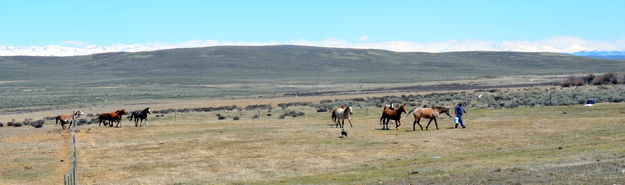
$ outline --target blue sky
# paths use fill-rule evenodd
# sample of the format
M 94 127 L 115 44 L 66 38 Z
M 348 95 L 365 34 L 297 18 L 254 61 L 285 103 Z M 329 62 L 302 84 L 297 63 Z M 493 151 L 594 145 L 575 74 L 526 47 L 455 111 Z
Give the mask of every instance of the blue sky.
M 625 38 L 625 1 L 557 1 L 494 1 L 339 1 L 236 1 L 115 1 L 48 1 L 2 0 L 0 4 L 0 46 L 25 47 L 53 45 L 86 45 L 105 46 L 131 44 L 180 43 L 191 41 L 210 41 L 214 44 L 223 43 L 277 43 L 309 43 L 321 45 L 329 40 L 357 45 L 361 43 L 377 43 L 402 42 L 428 44 L 453 41 L 468 44 L 472 42 L 488 42 L 496 48 L 509 41 L 522 42 L 542 42 L 556 38 L 576 39 L 598 45 L 605 44 L 619 45 Z

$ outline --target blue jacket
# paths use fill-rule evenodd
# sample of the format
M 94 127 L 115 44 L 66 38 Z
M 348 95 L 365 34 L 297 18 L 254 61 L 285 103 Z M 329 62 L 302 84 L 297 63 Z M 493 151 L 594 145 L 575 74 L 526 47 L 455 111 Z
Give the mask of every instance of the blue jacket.
M 464 107 L 456 105 L 455 108 L 455 113 L 457 116 L 461 116 L 465 113 L 467 112 L 465 111 Z

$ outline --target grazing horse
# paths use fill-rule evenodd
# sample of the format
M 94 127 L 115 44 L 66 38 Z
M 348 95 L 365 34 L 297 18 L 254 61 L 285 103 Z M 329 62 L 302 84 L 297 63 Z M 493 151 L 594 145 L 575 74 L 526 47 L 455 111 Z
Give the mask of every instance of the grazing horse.
M 421 118 L 429 118 L 429 121 L 426 127 L 426 131 L 433 119 L 434 120 L 436 127 L 436 129 L 438 129 L 437 118 L 441 113 L 445 113 L 447 115 L 451 118 L 451 116 L 449 112 L 449 109 L 444 107 L 433 107 L 431 108 L 417 108 L 410 111 L 407 115 L 407 116 L 414 111 L 413 115 L 415 119 L 413 123 L 413 131 L 416 131 L 416 124 L 418 124 L 423 131 L 423 127 L 419 123 Z
M 79 110 L 76 111 L 74 111 L 72 115 L 60 115 L 55 117 L 57 125 L 59 122 L 60 121 L 63 130 L 64 128 L 65 130 L 65 124 L 69 124 L 68 129 L 73 123 L 74 125 L 79 116 L 85 114 Z
M 143 120 L 146 120 L 146 126 L 148 123 L 148 118 L 147 120 L 148 114 L 151 114 L 151 111 L 149 107 L 141 111 L 135 111 L 131 113 L 130 120 L 133 120 L 134 118 L 135 126 L 135 127 L 139 126 L 140 128 L 142 125 Z M 138 124 L 140 120 L 141 124 Z
M 396 110 L 390 107 L 385 106 L 383 110 L 382 116 L 379 120 L 383 121 L 383 130 L 389 130 L 388 125 L 389 121 L 391 120 L 395 120 L 396 128 L 397 131 L 399 129 L 397 128 L 401 125 L 400 118 L 401 120 L 401 115 L 402 113 L 406 113 L 406 108 L 405 110 L 406 104 L 404 104 L 397 108 Z
M 123 109 L 119 110 L 115 111 L 117 112 L 108 113 L 104 113 L 99 115 L 99 126 L 105 121 L 109 121 L 109 126 L 112 127 L 114 122 L 118 122 L 117 123 L 116 127 L 120 127 L 122 116 L 129 114 L 124 110 L 126 109 Z M 106 126 L 107 126 L 106 122 L 105 125 Z
M 349 121 L 350 125 L 350 127 L 353 127 L 350 117 L 353 113 L 352 108 L 351 106 L 347 106 L 346 108 L 338 108 L 333 111 L 333 118 L 336 118 L 335 122 L 337 129 L 340 125 L 340 128 L 343 128 L 344 124 L 344 120 L 346 119 Z
M 333 123 L 336 123 L 337 119 L 336 114 L 335 116 L 335 111 L 336 113 L 337 109 L 341 108 L 344 109 L 348 106 L 344 105 L 342 105 L 338 108 L 336 108 L 332 111 L 331 115 Z

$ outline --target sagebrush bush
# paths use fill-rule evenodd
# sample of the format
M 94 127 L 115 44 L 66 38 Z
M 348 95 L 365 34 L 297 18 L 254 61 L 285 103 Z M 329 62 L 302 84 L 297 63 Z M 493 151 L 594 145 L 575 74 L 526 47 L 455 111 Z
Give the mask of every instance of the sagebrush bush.
M 592 84 L 595 85 L 603 85 L 618 84 L 618 78 L 615 72 L 609 72 L 602 75 L 600 75 L 593 79 Z

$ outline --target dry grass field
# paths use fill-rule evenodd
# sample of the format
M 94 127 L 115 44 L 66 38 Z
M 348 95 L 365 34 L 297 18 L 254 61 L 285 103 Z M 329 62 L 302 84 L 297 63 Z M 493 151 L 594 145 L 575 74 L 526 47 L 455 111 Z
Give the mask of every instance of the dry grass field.
M 152 117 L 150 125 L 138 129 L 125 120 L 123 128 L 104 128 L 91 125 L 78 127 L 78 179 L 80 184 L 381 184 L 540 184 L 544 183 L 567 184 L 623 184 L 625 177 L 625 103 L 598 104 L 594 107 L 562 106 L 506 109 L 470 109 L 465 118 L 468 129 L 453 129 L 451 119 L 445 118 L 439 121 L 440 130 L 436 130 L 432 124 L 429 131 L 412 131 L 412 118 L 406 118 L 399 130 L 378 130 L 379 108 L 367 107 L 354 109 L 353 128 L 346 128 L 349 138 L 339 138 L 339 130 L 330 125 L 329 113 L 317 113 L 310 107 L 290 107 L 290 109 L 307 112 L 305 117 L 275 119 L 283 110 L 274 109 L 272 117 L 265 116 L 258 120 L 251 120 L 249 112 L 224 112 L 229 119 L 218 121 L 214 113 L 187 113 L 174 116 L 169 114 L 161 118 Z M 55 125 L 48 124 L 43 129 L 13 128 L 0 128 L 0 149 L 0 184 L 60 184 L 65 170 L 69 167 L 68 132 L 62 131 Z M 241 115 L 243 120 L 233 121 L 231 115 Z

